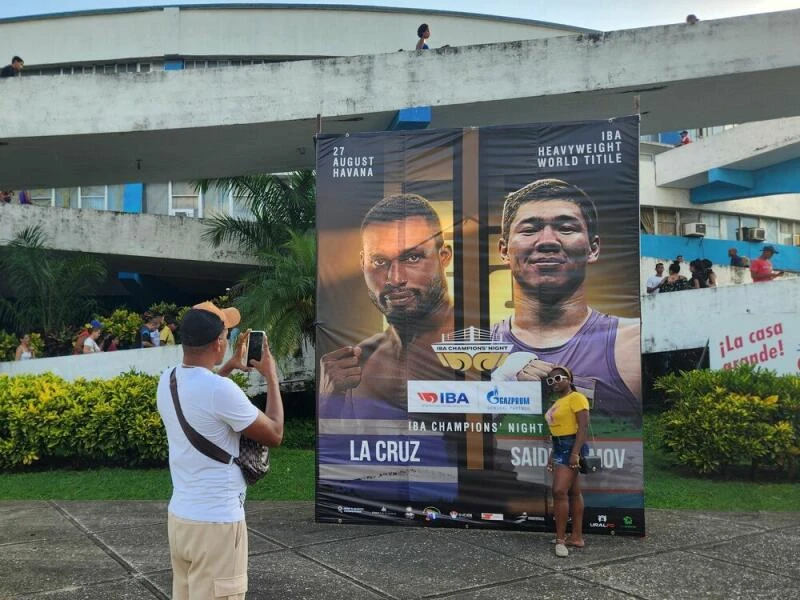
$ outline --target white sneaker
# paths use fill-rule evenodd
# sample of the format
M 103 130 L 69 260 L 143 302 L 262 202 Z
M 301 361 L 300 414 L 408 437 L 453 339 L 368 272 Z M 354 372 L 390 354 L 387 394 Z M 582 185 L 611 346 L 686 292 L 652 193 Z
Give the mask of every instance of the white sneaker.
M 561 558 L 568 557 L 569 553 L 567 546 L 561 542 L 556 543 L 554 548 L 556 556 Z

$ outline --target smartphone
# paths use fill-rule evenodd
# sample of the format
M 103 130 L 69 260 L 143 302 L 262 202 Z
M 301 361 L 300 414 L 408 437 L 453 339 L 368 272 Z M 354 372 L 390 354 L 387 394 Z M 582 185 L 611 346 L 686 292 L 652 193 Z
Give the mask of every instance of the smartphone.
M 255 330 L 250 333 L 248 344 L 247 362 L 248 366 L 251 360 L 261 361 L 262 357 L 262 351 L 265 335 L 264 331 Z

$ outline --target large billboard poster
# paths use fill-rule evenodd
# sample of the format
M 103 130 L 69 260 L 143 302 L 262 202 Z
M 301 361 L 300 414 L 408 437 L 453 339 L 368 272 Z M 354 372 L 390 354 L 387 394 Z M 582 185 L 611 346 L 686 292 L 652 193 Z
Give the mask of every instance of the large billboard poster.
M 585 532 L 644 535 L 639 289 L 638 116 L 599 121 L 442 130 L 319 136 L 317 147 L 318 301 L 317 365 L 318 417 L 316 519 L 322 522 L 394 523 L 459 527 L 485 527 L 543 531 L 552 529 L 551 477 L 546 470 L 550 440 L 545 415 L 552 401 L 542 379 L 554 364 L 571 368 L 577 388 L 590 398 L 592 429 L 591 452 L 602 457 L 603 472 L 581 476 L 585 503 Z

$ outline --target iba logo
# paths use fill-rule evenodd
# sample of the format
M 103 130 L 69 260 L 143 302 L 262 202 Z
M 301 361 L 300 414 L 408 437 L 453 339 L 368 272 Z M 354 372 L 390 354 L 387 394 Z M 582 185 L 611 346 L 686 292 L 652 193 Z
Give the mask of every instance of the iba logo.
M 472 368 L 478 371 L 491 371 L 500 366 L 512 350 L 513 344 L 509 343 L 492 341 L 490 332 L 473 327 L 443 335 L 441 343 L 431 344 L 443 366 L 461 371 L 466 371 Z
M 424 402 L 428 404 L 469 404 L 469 401 L 465 393 L 445 392 L 438 393 L 434 392 L 418 392 L 418 397 Z

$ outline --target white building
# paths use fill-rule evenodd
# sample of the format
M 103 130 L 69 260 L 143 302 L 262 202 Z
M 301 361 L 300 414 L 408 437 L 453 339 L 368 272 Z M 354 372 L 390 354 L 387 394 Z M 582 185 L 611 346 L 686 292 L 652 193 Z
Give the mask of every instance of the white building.
M 33 203 L 51 209 L 83 209 L 51 219 L 12 204 L 1 208 L 0 239 L 8 239 L 36 214 L 61 250 L 98 252 L 111 257 L 114 270 L 163 278 L 198 293 L 209 278 L 216 281 L 212 296 L 238 277 L 251 261 L 231 248 L 189 254 L 183 241 L 201 234 L 187 219 L 244 214 L 240 199 L 214 191 L 202 195 L 187 180 L 313 166 L 313 133 L 336 132 L 597 118 L 633 112 L 637 102 L 642 114 L 641 181 L 641 282 L 659 260 L 710 258 L 722 284 L 749 282 L 749 274 L 728 269 L 727 248 L 754 259 L 764 240 L 779 247 L 774 267 L 800 272 L 800 118 L 800 61 L 795 47 L 800 11 L 606 33 L 543 22 L 449 12 L 363 7 L 260 5 L 207 5 L 106 10 L 0 20 L 0 56 L 18 54 L 26 60 L 23 78 L 0 81 L 6 119 L 0 133 L 0 189 L 28 189 Z M 431 26 L 434 52 L 414 52 L 417 26 L 424 21 Z M 105 242 L 83 247 L 80 235 L 85 230 L 102 231 Z M 688 128 L 694 143 L 675 148 L 682 128 Z M 422 117 L 403 110 L 410 106 L 427 108 Z M 220 276 L 219 261 L 231 265 Z M 653 301 L 644 310 L 658 311 Z

